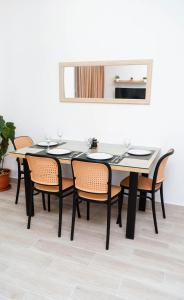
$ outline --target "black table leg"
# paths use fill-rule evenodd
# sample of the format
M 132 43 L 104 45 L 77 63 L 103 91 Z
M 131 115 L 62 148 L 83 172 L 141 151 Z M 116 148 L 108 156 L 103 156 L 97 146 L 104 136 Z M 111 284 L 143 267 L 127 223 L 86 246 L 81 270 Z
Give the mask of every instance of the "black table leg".
M 27 161 L 26 159 L 23 160 L 24 170 L 24 179 L 25 191 L 26 207 L 26 211 L 28 217 L 29 214 L 29 204 L 32 200 L 32 184 L 30 179 L 30 175 L 28 166 Z M 32 216 L 34 216 L 34 203 L 32 203 Z
M 142 191 L 141 193 L 140 191 L 139 206 L 139 210 L 141 211 L 145 211 L 146 209 L 146 199 L 147 193 Z M 148 174 L 142 174 L 142 176 L 147 177 L 148 177 Z
M 129 189 L 128 206 L 127 217 L 126 234 L 126 238 L 133 239 L 134 239 L 135 224 L 136 216 L 136 208 L 137 192 L 138 174 L 139 173 L 131 172 L 130 173 L 130 178 Z

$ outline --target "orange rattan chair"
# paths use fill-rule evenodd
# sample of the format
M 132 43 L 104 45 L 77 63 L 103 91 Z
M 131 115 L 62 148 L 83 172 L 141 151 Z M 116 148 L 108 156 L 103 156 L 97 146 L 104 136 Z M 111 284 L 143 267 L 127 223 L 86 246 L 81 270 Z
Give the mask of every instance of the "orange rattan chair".
M 14 139 L 13 143 L 15 150 L 22 149 L 20 148 L 28 147 L 33 145 L 33 140 L 28 136 L 19 136 Z M 16 197 L 15 204 L 18 204 L 18 201 L 20 189 L 21 179 L 24 179 L 24 172 L 22 166 L 23 162 L 22 159 L 18 158 L 17 157 L 18 173 L 18 179 L 17 186 Z
M 111 169 L 108 163 L 102 162 L 93 162 L 80 159 L 72 159 L 72 167 L 74 182 L 75 189 L 73 197 L 73 210 L 72 217 L 71 236 L 71 240 L 73 240 L 74 236 L 75 218 L 78 201 L 83 201 L 87 202 L 87 218 L 89 221 L 89 203 L 94 202 L 104 204 L 106 204 L 107 208 L 107 222 L 106 245 L 106 249 L 109 249 L 110 228 L 111 214 L 111 207 L 114 203 L 118 202 L 118 206 L 119 208 L 118 212 L 119 226 L 122 227 L 121 220 L 121 202 L 120 204 L 122 198 L 120 194 L 122 190 L 117 186 L 113 186 L 111 183 Z
M 53 194 L 57 195 L 59 198 L 59 218 L 58 233 L 58 237 L 62 236 L 61 235 L 62 216 L 63 198 L 73 193 L 74 187 L 73 183 L 73 179 L 67 178 L 62 178 L 62 172 L 61 165 L 58 159 L 48 156 L 43 156 L 36 154 L 26 154 L 26 158 L 28 163 L 30 174 L 31 181 L 33 186 L 33 189 L 34 190 L 48 194 L 48 195 Z M 28 223 L 27 228 L 30 229 L 32 210 L 32 206 L 33 200 L 29 205 L 29 210 Z M 32 201 L 33 199 L 33 192 L 32 190 Z
M 163 218 L 166 218 L 164 202 L 163 191 L 163 183 L 165 179 L 164 173 L 168 160 L 169 156 L 170 156 L 174 153 L 174 149 L 170 149 L 169 151 L 160 158 L 155 168 L 153 179 L 151 178 L 146 177 L 142 176 L 139 176 L 138 181 L 138 188 L 137 188 L 139 192 L 144 192 L 146 198 L 150 199 L 152 204 L 152 211 L 155 230 L 155 233 L 159 234 L 158 233 L 158 229 L 156 216 L 155 201 L 155 193 L 160 190 L 160 194 L 162 210 Z M 121 184 L 122 194 L 122 198 L 123 196 L 124 195 L 128 195 L 128 193 L 125 193 L 125 189 L 129 190 L 129 177 L 126 177 L 125 179 L 121 181 L 120 186 Z M 150 195 L 152 196 L 147 196 L 147 192 Z M 117 222 L 119 221 L 118 219 Z

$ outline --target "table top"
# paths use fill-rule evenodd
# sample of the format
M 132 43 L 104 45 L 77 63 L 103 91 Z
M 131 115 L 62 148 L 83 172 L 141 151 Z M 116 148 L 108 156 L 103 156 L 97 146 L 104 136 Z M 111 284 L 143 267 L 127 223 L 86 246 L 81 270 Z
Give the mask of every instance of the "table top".
M 129 155 L 125 157 L 118 163 L 110 163 L 112 170 L 126 171 L 131 172 L 136 172 L 148 174 L 150 173 L 155 161 L 159 156 L 160 148 L 151 147 L 137 146 L 131 146 L 131 148 L 149 150 L 153 151 L 151 155 L 145 159 L 145 157 L 137 157 Z M 104 152 L 109 153 L 115 155 L 123 155 L 126 151 L 125 147 L 119 144 L 115 144 L 99 143 L 97 149 L 88 149 L 87 143 L 79 141 L 69 140 L 63 140 L 64 144 L 56 147 L 67 149 L 74 151 L 78 151 L 83 153 L 96 152 Z M 26 153 L 38 153 L 42 151 L 41 147 L 35 145 L 34 147 L 28 147 L 17 150 L 9 153 L 10 156 L 18 158 L 24 158 Z M 59 158 L 62 164 L 70 164 L 72 159 L 65 159 Z

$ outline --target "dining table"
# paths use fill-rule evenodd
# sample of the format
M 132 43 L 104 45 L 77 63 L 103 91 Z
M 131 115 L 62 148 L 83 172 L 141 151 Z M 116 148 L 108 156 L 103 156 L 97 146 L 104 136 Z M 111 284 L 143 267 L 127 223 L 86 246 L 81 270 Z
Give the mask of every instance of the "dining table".
M 126 238 L 130 239 L 134 239 L 135 235 L 136 214 L 137 206 L 137 195 L 138 177 L 140 173 L 143 176 L 149 176 L 159 156 L 160 152 L 160 148 L 156 147 L 140 146 L 131 146 L 131 149 L 145 150 L 149 151 L 149 155 L 132 155 L 128 153 L 129 151 L 125 146 L 121 144 L 99 143 L 96 149 L 89 149 L 89 146 L 87 142 L 70 140 L 63 140 L 63 141 L 50 148 L 61 149 L 68 149 L 71 151 L 70 154 L 62 155 L 55 155 L 59 160 L 62 165 L 70 165 L 73 157 L 84 158 L 89 159 L 87 154 L 95 152 L 104 153 L 108 153 L 112 155 L 112 157 L 108 162 L 111 167 L 112 171 L 117 171 L 128 172 L 130 176 L 127 213 L 126 226 Z M 28 216 L 28 214 L 30 201 L 32 201 L 31 196 L 31 191 L 32 187 L 30 177 L 28 165 L 25 156 L 27 153 L 40 154 L 46 155 L 48 150 L 44 147 L 39 146 L 39 144 L 35 144 L 35 145 L 16 150 L 9 153 L 9 155 L 15 158 L 23 159 L 25 192 L 26 210 Z M 138 209 L 145 212 L 146 206 L 146 192 L 140 192 Z M 34 205 L 33 207 L 32 215 L 34 216 Z

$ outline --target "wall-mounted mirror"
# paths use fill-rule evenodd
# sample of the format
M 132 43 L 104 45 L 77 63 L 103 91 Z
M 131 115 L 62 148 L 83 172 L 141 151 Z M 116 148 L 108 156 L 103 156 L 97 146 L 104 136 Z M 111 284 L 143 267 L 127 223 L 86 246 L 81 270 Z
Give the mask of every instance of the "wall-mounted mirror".
M 60 96 L 60 100 L 66 102 L 84 102 L 107 103 L 145 104 L 150 104 L 151 85 L 152 65 L 152 60 L 126 60 L 124 61 L 86 62 L 60 63 L 60 74 L 59 78 Z

